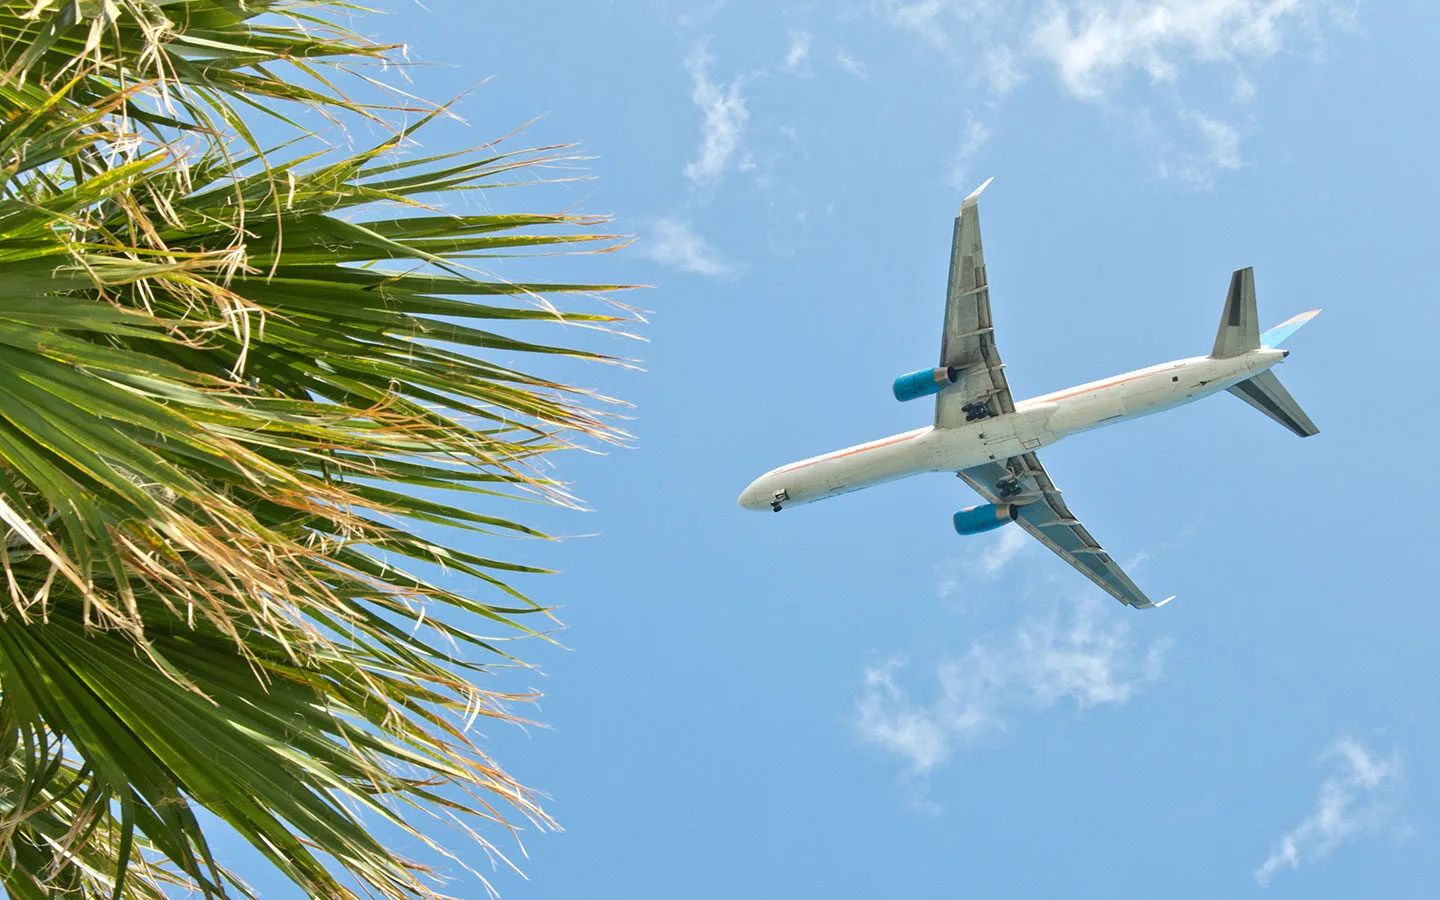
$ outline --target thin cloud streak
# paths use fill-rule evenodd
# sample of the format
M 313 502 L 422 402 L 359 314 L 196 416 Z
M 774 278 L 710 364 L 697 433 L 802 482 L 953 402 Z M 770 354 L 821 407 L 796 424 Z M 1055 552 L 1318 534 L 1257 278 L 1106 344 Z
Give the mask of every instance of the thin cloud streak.
M 964 136 L 953 157 L 947 179 L 947 184 L 952 188 L 967 194 L 978 185 L 971 184 L 972 176 L 970 169 L 974 158 L 990 139 L 992 135 L 988 127 L 971 114 L 967 114 L 967 122 Z
M 671 269 L 718 279 L 727 279 L 740 273 L 741 267 L 724 259 L 689 223 L 672 217 L 663 217 L 654 220 L 648 234 L 638 244 L 637 249 L 640 254 Z
M 844 50 L 836 52 L 836 64 L 844 71 L 862 80 L 869 78 L 869 69 L 865 63 L 856 59 Z
M 1255 870 L 1254 877 L 1261 887 L 1267 886 L 1282 869 L 1296 870 L 1301 863 L 1323 860 L 1341 845 L 1394 827 L 1405 830 L 1399 819 L 1400 795 L 1404 784 L 1402 764 L 1398 751 L 1385 758 L 1378 758 L 1372 751 L 1350 738 L 1344 736 L 1328 749 L 1321 760 L 1335 760 L 1335 768 L 1322 784 L 1314 812 L 1280 839 L 1271 855 Z
M 865 670 L 857 711 L 857 725 L 861 738 L 903 757 L 913 775 L 925 775 L 950 759 L 956 750 L 1008 729 L 1010 721 L 1020 710 L 1044 711 L 1069 700 L 1080 711 L 1096 706 L 1122 704 L 1140 688 L 1160 678 L 1167 641 L 1156 641 L 1143 651 L 1132 647 L 1125 622 L 1099 616 L 1095 602 L 1080 605 L 1065 623 L 1058 617 L 1026 619 L 1006 641 L 974 642 L 962 656 L 938 664 L 933 671 L 939 692 L 930 703 L 915 703 L 898 678 L 908 664 L 901 658 Z

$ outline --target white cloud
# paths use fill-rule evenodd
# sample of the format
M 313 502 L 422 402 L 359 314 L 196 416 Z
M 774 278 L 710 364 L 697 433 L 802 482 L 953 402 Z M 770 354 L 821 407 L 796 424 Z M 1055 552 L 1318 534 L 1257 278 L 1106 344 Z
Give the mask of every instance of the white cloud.
M 1403 770 L 1398 752 L 1393 752 L 1388 759 L 1378 758 L 1367 748 L 1347 737 L 1337 741 L 1321 758 L 1336 760 L 1335 770 L 1323 781 L 1314 812 L 1279 840 L 1274 851 L 1255 872 L 1256 881 L 1263 887 L 1283 868 L 1297 869 L 1300 863 L 1323 859 L 1342 844 L 1392 827 L 1405 828 L 1398 823 L 1400 793 L 1403 788 Z
M 1156 82 L 1173 81 L 1185 61 L 1264 59 L 1281 49 L 1287 28 L 1309 23 L 1319 5 L 1313 0 L 1098 0 L 1073 0 L 1053 5 L 1032 31 L 1032 44 L 1037 53 L 1055 66 L 1061 82 L 1078 97 L 1097 100 L 1127 70 L 1141 70 Z
M 862 79 L 867 79 L 869 75 L 868 65 L 856 59 L 843 50 L 836 53 L 836 63 L 843 70 L 850 74 Z
M 897 678 L 907 664 L 899 659 L 866 670 L 857 710 L 860 736 L 905 758 L 914 774 L 926 774 L 949 759 L 957 747 L 968 746 L 994 733 L 1005 731 L 1017 710 L 1046 710 L 1068 699 L 1079 709 L 1124 703 L 1136 689 L 1159 678 L 1167 641 L 1158 641 L 1143 652 L 1132 648 L 1124 621 L 1099 612 L 1094 602 L 1077 606 L 1070 621 L 1062 624 L 1057 616 L 1023 621 L 1008 640 L 989 643 L 977 641 L 962 656 L 940 663 L 934 670 L 939 692 L 929 704 L 915 703 Z
M 954 189 L 968 194 L 972 190 L 979 185 L 971 183 L 972 178 L 969 169 L 974 157 L 990 138 L 991 133 L 984 123 L 977 119 L 971 114 L 967 114 L 967 122 L 964 135 L 952 159 L 947 177 L 947 184 Z M 1012 529 L 1006 529 L 1007 533 Z
M 794 74 L 803 74 L 807 72 L 805 64 L 809 57 L 812 40 L 812 35 L 806 31 L 791 32 L 790 43 L 783 65 L 785 71 Z
M 703 112 L 702 137 L 697 159 L 687 162 L 684 173 L 696 184 L 704 186 L 715 183 L 723 174 L 731 159 L 740 147 L 749 114 L 741 91 L 745 78 L 738 78 L 723 86 L 710 80 L 709 67 L 713 60 L 705 46 L 701 43 L 685 62 L 693 81 L 692 100 Z
M 1269 58 L 1300 36 L 1315 39 L 1324 20 L 1346 28 L 1354 17 L 1332 0 L 1033 0 L 1000 4 L 983 0 L 876 0 L 874 9 L 888 24 L 914 33 L 939 49 L 953 49 L 954 62 L 975 67 L 1002 96 L 1023 79 L 1022 65 L 1035 59 L 1052 67 L 1061 83 L 1075 96 L 1091 100 L 1104 99 L 1132 73 L 1143 73 L 1152 82 L 1175 82 L 1190 63 L 1225 63 L 1229 72 Z M 1249 81 L 1242 69 L 1239 80 Z
M 653 221 L 649 234 L 640 241 L 637 250 L 644 256 L 672 269 L 713 278 L 729 278 L 739 273 L 740 267 L 723 259 L 715 249 L 686 222 L 670 217 L 663 217 Z
M 872 10 L 887 23 L 915 34 L 950 58 L 971 81 L 988 85 L 992 104 L 1016 89 L 1034 68 L 1050 70 L 1067 93 L 1084 101 L 1118 103 L 1137 112 L 1137 123 L 1161 145 L 1161 176 L 1207 188 L 1220 173 L 1240 167 L 1239 131 L 1222 117 L 1192 113 L 1181 98 L 1182 83 L 1208 80 L 1241 106 L 1256 95 L 1255 69 L 1286 47 L 1318 41 L 1323 23 L 1347 28 L 1355 17 L 1335 0 L 1030 0 L 1001 4 L 986 0 L 872 0 Z M 1135 82 L 1160 87 L 1158 108 L 1170 122 L 1156 129 L 1146 102 L 1134 88 Z

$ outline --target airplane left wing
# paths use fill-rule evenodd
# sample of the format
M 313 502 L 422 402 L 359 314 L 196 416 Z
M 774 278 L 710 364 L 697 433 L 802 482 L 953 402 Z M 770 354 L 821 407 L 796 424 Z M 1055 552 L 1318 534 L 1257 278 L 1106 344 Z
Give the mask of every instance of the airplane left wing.
M 1013 412 L 1015 408 L 994 339 L 978 213 L 978 197 L 988 184 L 989 180 L 964 200 L 954 226 L 940 366 L 961 369 L 957 383 L 946 387 L 937 394 L 935 426 L 940 428 L 962 425 L 983 406 L 987 413 L 997 415 Z
M 1158 608 L 1174 597 L 1154 603 L 1141 591 L 1068 509 L 1055 485 L 1033 452 L 1005 460 L 987 463 L 958 472 L 959 477 L 992 503 L 1021 503 L 1015 522 L 1108 593 L 1126 605 L 1138 608 Z

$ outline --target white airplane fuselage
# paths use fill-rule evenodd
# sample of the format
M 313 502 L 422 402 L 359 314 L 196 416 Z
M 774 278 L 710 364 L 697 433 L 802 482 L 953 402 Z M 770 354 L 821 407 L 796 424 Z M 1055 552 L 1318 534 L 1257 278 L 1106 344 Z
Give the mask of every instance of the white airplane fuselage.
M 1226 358 L 1193 357 L 1160 364 L 1018 402 L 1014 411 L 947 428 L 925 427 L 781 466 L 757 478 L 741 493 L 738 503 L 746 509 L 759 510 L 805 504 L 923 472 L 953 472 L 1040 449 L 1075 433 L 1174 408 L 1229 388 L 1276 365 L 1289 351 L 1262 348 Z

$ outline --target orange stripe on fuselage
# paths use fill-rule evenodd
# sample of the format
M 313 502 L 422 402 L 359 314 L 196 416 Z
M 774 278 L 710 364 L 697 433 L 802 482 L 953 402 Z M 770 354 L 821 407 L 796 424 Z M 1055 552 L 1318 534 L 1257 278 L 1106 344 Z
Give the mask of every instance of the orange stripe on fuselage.
M 807 460 L 787 465 L 775 470 L 773 474 L 780 474 L 822 462 L 840 459 L 863 452 L 888 446 L 912 439 L 927 431 L 926 427 L 911 432 Z
M 1113 378 L 1100 383 L 1063 392 L 1045 395 L 1034 398 L 1034 402 L 1056 401 L 1103 389 L 1136 380 L 1163 372 L 1165 369 L 1156 369 Z

